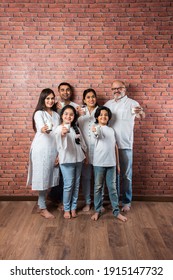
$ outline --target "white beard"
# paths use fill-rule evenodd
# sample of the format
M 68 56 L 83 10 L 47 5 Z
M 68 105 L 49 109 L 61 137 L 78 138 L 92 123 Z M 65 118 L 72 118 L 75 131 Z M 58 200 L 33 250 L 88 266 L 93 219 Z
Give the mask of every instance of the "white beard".
M 116 102 L 117 101 L 123 98 L 125 95 L 123 92 L 121 95 L 120 93 L 117 97 L 117 94 L 114 98 Z

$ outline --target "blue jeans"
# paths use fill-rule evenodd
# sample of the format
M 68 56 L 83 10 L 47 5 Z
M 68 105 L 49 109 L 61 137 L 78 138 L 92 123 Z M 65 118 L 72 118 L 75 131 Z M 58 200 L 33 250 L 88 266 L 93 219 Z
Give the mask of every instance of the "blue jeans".
M 64 211 L 68 211 L 77 209 L 77 205 L 79 189 L 81 173 L 82 169 L 82 162 L 76 162 L 78 163 L 73 163 L 61 164 L 60 167 L 63 177 L 64 186 L 63 191 L 63 199 Z
M 91 203 L 91 180 L 92 176 L 93 166 L 92 164 L 85 164 L 84 162 L 82 169 L 81 181 L 82 187 L 82 191 L 84 196 L 85 202 L 88 205 L 92 204 Z M 105 185 L 103 182 L 102 195 L 102 200 L 104 200 L 104 191 Z
M 113 213 L 116 217 L 118 215 L 120 211 L 119 208 L 119 204 L 116 186 L 116 170 L 115 166 L 110 167 L 106 167 L 94 166 L 94 181 L 95 179 L 94 188 L 94 203 L 95 211 L 99 213 L 101 212 L 103 200 L 102 198 L 102 194 L 103 184 L 106 179 L 106 183 L 108 190 L 109 196 L 113 211 Z
M 125 205 L 131 206 L 132 196 L 132 174 L 133 156 L 133 150 L 131 149 L 119 149 L 120 170 L 120 174 L 122 181 L 122 203 L 123 207 Z M 119 181 L 119 185 L 118 189 L 120 189 L 120 179 Z

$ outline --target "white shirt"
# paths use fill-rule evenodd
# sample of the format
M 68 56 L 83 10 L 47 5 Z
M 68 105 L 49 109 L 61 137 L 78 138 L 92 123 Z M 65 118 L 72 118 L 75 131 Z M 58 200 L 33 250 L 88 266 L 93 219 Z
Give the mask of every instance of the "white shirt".
M 120 149 L 132 149 L 133 147 L 134 133 L 134 126 L 135 114 L 132 113 L 132 109 L 133 107 L 140 106 L 138 102 L 125 96 L 123 98 L 117 101 L 113 99 L 106 102 L 105 105 L 107 107 L 111 110 L 112 114 L 112 117 L 109 123 L 110 126 L 115 130 L 115 134 L 119 150 Z
M 85 158 L 84 151 L 88 150 L 81 134 L 80 135 L 80 144 L 76 144 L 75 139 L 77 135 L 72 127 L 70 127 L 70 132 L 68 133 L 64 136 L 61 135 L 62 127 L 62 125 L 59 125 L 56 130 L 55 133 L 56 137 L 57 149 L 59 153 L 59 162 L 60 164 L 69 163 L 73 163 L 82 162 Z
M 76 109 L 79 105 L 77 103 L 70 101 L 71 102 L 67 105 L 70 105 L 74 107 Z M 57 113 L 60 115 L 62 109 L 57 109 Z M 66 106 L 66 105 L 65 104 L 65 106 Z
M 86 114 L 78 118 L 78 124 L 84 139 L 87 146 L 88 158 L 90 164 L 94 163 L 93 162 L 93 154 L 95 142 L 95 138 L 93 133 L 92 131 L 92 127 L 95 121 L 95 119 L 94 115 L 98 106 L 90 113 L 87 107 L 86 108 Z
M 93 162 L 93 166 L 108 167 L 112 166 L 116 166 L 116 156 L 115 149 L 116 145 L 115 134 L 114 130 L 112 128 L 105 125 L 100 127 L 100 133 L 99 131 L 98 136 L 96 139 L 94 151 Z
M 76 107 L 80 106 L 76 103 L 71 101 L 70 101 L 69 105 L 73 106 L 76 110 Z

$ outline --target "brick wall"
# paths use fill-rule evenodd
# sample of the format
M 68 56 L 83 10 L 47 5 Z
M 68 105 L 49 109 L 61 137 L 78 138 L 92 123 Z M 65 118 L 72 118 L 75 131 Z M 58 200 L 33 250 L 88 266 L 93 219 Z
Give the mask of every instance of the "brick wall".
M 75 87 L 75 101 L 80 103 L 83 90 L 89 87 L 93 87 L 97 93 L 101 104 L 111 98 L 111 84 L 114 79 L 121 79 L 129 83 L 129 96 L 140 102 L 146 111 L 146 119 L 142 121 L 136 121 L 134 151 L 134 180 L 133 184 L 134 194 L 141 195 L 173 195 L 173 132 L 172 128 L 173 122 L 173 103 L 172 99 L 173 89 L 172 71 L 173 67 L 173 39 L 172 35 L 173 25 L 173 2 L 165 0 L 81 0 L 45 0 L 41 1 L 35 0 L 13 0 L 6 1 L 2 0 L 0 6 L 0 24 L 1 28 L 0 47 L 0 83 L 1 91 L 0 114 L 1 121 L 0 140 L 1 176 L 0 195 L 33 195 L 30 189 L 25 186 L 26 182 L 29 148 L 34 135 L 31 124 L 31 117 L 41 91 L 44 87 L 51 87 L 57 95 L 57 85 L 63 81 L 67 81 Z

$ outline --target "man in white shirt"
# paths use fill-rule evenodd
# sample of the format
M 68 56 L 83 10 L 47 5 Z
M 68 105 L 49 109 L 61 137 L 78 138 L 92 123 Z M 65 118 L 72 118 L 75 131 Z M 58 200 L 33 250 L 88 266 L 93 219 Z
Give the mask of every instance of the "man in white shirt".
M 73 106 L 76 109 L 79 105 L 74 102 L 71 101 L 73 94 L 73 88 L 70 84 L 66 82 L 63 82 L 59 84 L 58 89 L 59 96 L 58 96 L 59 98 L 57 103 L 56 104 L 57 110 L 59 114 L 61 110 L 64 106 L 69 105 Z
M 141 118 L 140 117 L 144 118 L 145 114 L 142 108 L 137 101 L 134 100 L 127 97 L 126 92 L 126 86 L 124 82 L 117 80 L 115 80 L 112 85 L 112 91 L 114 98 L 106 102 L 105 105 L 107 107 L 111 110 L 112 114 L 112 118 L 110 121 L 110 125 L 115 131 L 116 139 L 119 150 L 120 172 L 121 177 L 122 175 L 122 211 L 126 212 L 130 210 L 132 198 L 132 173 L 133 155 L 133 151 L 134 129 L 135 117 Z M 118 190 L 121 186 L 117 186 Z

